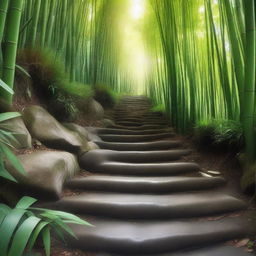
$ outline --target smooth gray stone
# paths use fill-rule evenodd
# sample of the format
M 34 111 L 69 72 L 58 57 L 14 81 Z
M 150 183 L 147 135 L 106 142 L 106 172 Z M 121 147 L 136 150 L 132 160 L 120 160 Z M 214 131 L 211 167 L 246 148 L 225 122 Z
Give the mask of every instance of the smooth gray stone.
M 238 248 L 230 246 L 220 245 L 215 245 L 217 246 L 212 246 L 199 249 L 195 249 L 195 248 L 185 251 L 181 252 L 177 252 L 162 254 L 153 254 L 155 256 L 248 256 L 253 255 L 253 254 L 246 252 L 244 248 Z M 122 256 L 126 255 L 127 256 L 131 256 L 132 255 L 123 254 L 98 254 L 95 256 Z M 142 256 L 152 256 L 152 254 L 146 254 L 148 255 L 139 255 Z M 137 256 L 133 253 L 132 256 Z
M 93 116 L 95 119 L 99 120 L 103 118 L 104 116 L 104 110 L 100 103 L 97 101 L 93 99 L 92 98 L 89 104 L 87 112 L 89 112 L 89 114 Z
M 17 156 L 22 165 L 26 171 L 26 175 L 21 174 L 21 173 L 14 169 L 15 168 L 8 163 L 7 168 L 11 174 L 15 177 L 18 182 L 18 184 L 23 190 L 33 192 L 42 197 L 59 198 L 62 191 L 63 183 L 67 180 L 72 178 L 79 172 L 80 168 L 78 164 L 76 156 L 70 153 L 61 151 L 49 151 L 41 150 L 43 151 L 38 151 L 27 154 L 19 155 Z
M 126 135 L 146 135 L 164 133 L 168 133 L 166 132 L 172 133 L 173 131 L 174 130 L 169 128 L 169 129 L 151 130 L 132 130 L 126 129 L 128 130 L 123 129 L 107 128 L 88 127 L 85 128 L 89 130 L 89 131 L 98 134 L 109 134 Z
M 179 141 L 174 141 L 166 140 L 150 142 L 127 143 L 115 142 L 107 142 L 101 141 L 95 140 L 97 141 L 93 141 L 102 149 L 106 149 L 124 151 L 128 150 L 126 151 L 132 150 L 130 151 L 135 151 L 152 150 L 150 151 L 157 150 L 164 150 L 176 148 L 181 146 L 181 142 Z
M 164 129 L 168 128 L 168 126 L 158 125 L 143 125 L 139 126 L 130 126 L 129 125 L 129 130 L 139 130 L 154 129 L 158 130 L 160 129 Z M 127 130 L 128 128 L 127 126 L 124 126 L 115 124 L 114 126 L 110 126 L 109 128 L 114 128 L 123 129 Z
M 150 125 L 156 124 L 159 125 L 168 126 L 168 122 L 166 121 L 143 121 L 143 120 L 135 122 L 136 121 L 121 121 L 115 120 L 115 123 L 118 125 L 127 126 L 127 127 L 131 126 L 135 126 Z
M 180 159 L 180 158 L 189 154 L 191 150 L 177 149 L 166 150 L 156 151 L 121 151 L 97 149 L 86 153 L 81 156 L 80 159 L 83 163 L 92 165 L 101 163 L 105 161 L 112 161 L 130 163 L 147 163 L 166 162 Z
M 75 123 L 63 123 L 64 126 L 70 130 L 78 133 L 83 140 L 87 141 L 89 140 L 88 135 L 88 131 L 83 127 Z
M 34 138 L 38 140 L 47 146 L 53 148 L 68 151 L 74 153 L 82 153 L 88 151 L 88 145 L 86 140 L 82 138 L 78 133 L 70 130 L 65 127 L 61 124 L 51 115 L 43 108 L 39 106 L 29 106 L 24 109 L 23 114 L 23 119 L 25 124 L 32 136 Z
M 163 121 L 168 122 L 168 120 L 167 120 L 162 117 L 146 117 L 142 116 L 138 117 L 124 117 L 120 116 L 118 117 L 119 116 L 115 117 L 116 122 L 117 121 L 134 122 L 143 122 L 152 121 L 156 123 L 160 121 L 161 122 Z
M 121 175 L 144 176 L 163 176 L 178 175 L 186 173 L 197 172 L 200 170 L 199 166 L 194 163 L 181 162 L 173 163 L 154 163 L 142 164 L 134 163 L 112 162 L 108 161 L 102 162 L 94 162 L 96 161 L 89 162 L 89 159 L 84 159 L 84 154 L 79 161 L 81 167 L 88 171 L 99 173 L 111 174 L 116 175 Z
M 149 141 L 162 139 L 166 138 L 170 138 L 174 136 L 174 134 L 170 133 L 161 133 L 159 134 L 141 135 L 105 135 L 99 134 L 99 137 L 103 140 L 109 142 L 144 142 Z
M 12 137 L 9 142 L 11 145 L 17 149 L 27 148 L 31 148 L 32 146 L 32 140 L 31 136 L 24 123 L 22 118 L 20 117 L 16 117 L 18 118 L 12 118 L 8 120 L 4 121 L 0 123 L 0 128 L 8 132 L 11 132 L 13 136 L 16 139 L 12 139 Z
M 121 221 L 110 219 L 96 218 L 90 219 L 89 216 L 83 216 L 84 219 L 89 221 L 95 227 L 90 227 L 78 225 L 70 225 L 79 240 L 75 239 L 70 236 L 67 239 L 69 245 L 73 247 L 92 252 L 97 252 L 129 254 L 153 254 L 171 252 L 192 247 L 201 247 L 238 238 L 246 237 L 249 229 L 247 221 L 243 219 L 233 218 L 227 218 L 216 221 L 193 220 L 173 221 L 142 221 L 132 220 Z
M 69 211 L 80 214 L 88 214 L 98 216 L 111 217 L 125 219 L 154 219 L 158 220 L 178 218 L 188 218 L 206 216 L 242 210 L 248 207 L 246 203 L 231 196 L 214 192 L 195 192 L 172 194 L 158 195 L 152 194 L 148 195 L 98 192 L 87 192 L 83 194 L 67 197 L 60 200 L 53 205 L 54 209 Z
M 76 178 L 66 183 L 67 187 L 75 189 L 91 190 L 96 191 L 124 192 L 129 193 L 162 193 L 183 191 L 196 190 L 201 190 L 213 188 L 220 186 L 225 184 L 225 180 L 220 177 L 209 178 L 201 177 L 134 177 L 118 176 L 95 175 L 82 178 Z

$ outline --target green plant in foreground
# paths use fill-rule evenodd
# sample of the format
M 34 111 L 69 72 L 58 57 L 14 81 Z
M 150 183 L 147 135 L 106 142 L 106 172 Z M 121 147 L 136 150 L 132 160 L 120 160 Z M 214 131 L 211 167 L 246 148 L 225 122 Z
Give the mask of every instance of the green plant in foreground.
M 37 200 L 31 197 L 22 197 L 13 209 L 5 204 L 0 204 L 0 232 L 1 236 L 0 243 L 0 248 L 1 256 L 21 256 L 25 250 L 29 252 L 31 251 L 38 237 L 42 238 L 46 255 L 50 256 L 50 251 L 51 240 L 50 233 L 53 229 L 57 235 L 61 240 L 65 241 L 64 236 L 65 232 L 71 236 L 75 237 L 74 233 L 67 224 L 71 223 L 91 226 L 89 223 L 72 214 L 64 212 L 38 208 L 32 208 L 31 205 L 35 203 Z M 25 175 L 26 173 L 18 159 L 8 147 L 12 147 L 9 140 L 15 140 L 15 139 L 12 133 L 0 128 L 0 176 L 8 180 L 16 182 L 15 178 L 6 170 L 4 162 L 6 159 L 20 172 Z M 20 114 L 15 112 L 0 113 L 0 123 L 12 118 L 20 116 Z
M 1 236 L 0 245 L 1 256 L 21 256 L 25 250 L 30 253 L 38 237 L 42 238 L 43 243 L 46 255 L 49 256 L 50 252 L 51 239 L 50 235 L 52 230 L 54 230 L 58 237 L 65 242 L 65 239 L 63 233 L 65 232 L 76 238 L 76 237 L 71 228 L 66 224 L 70 223 L 91 226 L 89 223 L 72 214 L 64 212 L 39 208 L 34 208 L 30 206 L 38 200 L 30 197 L 23 197 L 16 205 L 13 209 L 4 204 L 0 204 L 0 233 L 6 235 Z
M 6 159 L 20 172 L 24 174 L 25 174 L 25 172 L 22 166 L 16 157 L 13 153 L 13 152 L 8 148 L 13 146 L 10 143 L 10 141 L 15 141 L 15 139 L 12 133 L 1 128 L 0 129 L 0 176 L 2 177 L 13 181 L 16 182 L 16 181 L 12 175 L 6 170 L 4 163 L 4 159 Z M 20 114 L 16 112 L 8 112 L 4 113 L 0 113 L 0 124 L 5 121 L 20 116 Z

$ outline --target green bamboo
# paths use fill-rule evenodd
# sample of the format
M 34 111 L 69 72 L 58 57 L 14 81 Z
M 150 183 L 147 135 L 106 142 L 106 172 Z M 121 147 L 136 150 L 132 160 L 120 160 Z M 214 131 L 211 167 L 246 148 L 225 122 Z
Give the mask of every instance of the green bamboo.
M 2 80 L 11 88 L 13 88 L 14 81 L 15 67 L 17 50 L 17 46 L 19 34 L 19 31 L 21 15 L 22 10 L 23 0 L 10 0 L 9 7 L 6 20 L 5 33 L 4 47 L 3 54 L 3 71 Z M 5 91 L 1 91 L 1 96 L 5 99 L 7 103 L 12 104 L 12 95 Z
M 244 0 L 245 8 L 246 33 L 245 61 L 245 71 L 244 94 L 244 107 L 242 110 L 242 119 L 244 127 L 246 144 L 246 151 L 249 161 L 253 161 L 256 159 L 255 140 L 255 134 L 253 125 L 254 123 L 253 117 L 254 117 L 255 92 L 255 78 L 256 74 L 255 70 L 256 66 L 256 48 L 255 15 L 255 0 Z

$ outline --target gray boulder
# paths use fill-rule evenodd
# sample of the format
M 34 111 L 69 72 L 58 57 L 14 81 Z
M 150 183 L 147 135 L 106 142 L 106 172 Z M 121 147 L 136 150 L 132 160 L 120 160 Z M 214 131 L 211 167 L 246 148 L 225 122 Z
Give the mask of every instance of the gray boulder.
M 90 149 L 89 150 L 89 151 L 93 150 L 100 149 L 98 145 L 92 141 L 89 141 L 88 144 Z
M 24 123 L 21 117 L 16 117 L 18 118 L 13 118 L 6 121 L 0 123 L 0 128 L 9 132 L 12 132 L 15 139 L 10 141 L 12 145 L 13 146 L 18 149 L 27 148 L 31 148 L 32 146 L 32 141 L 31 136 Z
M 89 149 L 87 141 L 83 138 L 76 132 L 70 130 L 65 127 L 61 124 L 51 115 L 43 108 L 39 106 L 30 106 L 25 108 L 23 112 L 23 119 L 27 127 L 33 138 L 37 139 L 47 146 L 53 148 L 67 151 L 80 154 L 88 151 Z
M 88 131 L 83 127 L 77 124 L 73 123 L 63 123 L 64 126 L 68 129 L 72 131 L 77 132 L 80 136 L 82 138 L 87 141 L 88 141 Z
M 92 99 L 89 105 L 89 111 L 90 115 L 94 117 L 97 120 L 99 120 L 103 118 L 104 114 L 104 110 L 100 103 L 93 99 Z
M 111 127 L 115 126 L 115 125 L 114 121 L 113 121 L 109 119 L 103 119 L 102 118 L 101 123 L 104 127 Z
M 7 163 L 7 168 L 11 174 L 15 177 L 18 182 L 19 186 L 27 191 L 38 194 L 39 196 L 51 198 L 59 198 L 61 194 L 62 190 L 63 183 L 67 180 L 71 179 L 80 169 L 77 161 L 76 156 L 70 153 L 61 151 L 37 151 L 30 154 L 19 155 L 18 157 L 26 172 L 26 176 L 20 173 Z

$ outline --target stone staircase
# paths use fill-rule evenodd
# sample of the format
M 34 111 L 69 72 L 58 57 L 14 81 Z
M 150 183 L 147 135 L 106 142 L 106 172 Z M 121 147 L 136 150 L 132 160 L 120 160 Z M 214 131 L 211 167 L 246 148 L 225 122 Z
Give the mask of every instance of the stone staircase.
M 191 151 L 182 148 L 182 143 L 174 139 L 175 134 L 162 114 L 150 111 L 151 106 L 147 97 L 124 97 L 116 108 L 114 115 L 115 125 L 109 128 L 89 128 L 93 141 L 101 148 L 84 154 L 80 159 L 80 166 L 94 175 L 72 179 L 66 185 L 69 189 L 80 190 L 80 194 L 62 198 L 58 201 L 50 204 L 53 208 L 74 213 L 89 221 L 94 227 L 71 225 L 78 239 L 67 238 L 69 245 L 87 252 L 93 252 L 100 256 L 113 255 L 210 256 L 241 256 L 248 255 L 244 250 L 225 245 L 225 241 L 246 237 L 250 228 L 246 217 L 231 217 L 229 213 L 244 210 L 248 207 L 245 202 L 221 191 L 226 182 L 221 176 L 203 177 L 200 173 L 200 166 L 192 162 L 185 162 L 181 159 Z M 226 214 L 226 217 L 209 220 L 209 217 L 216 216 Z

